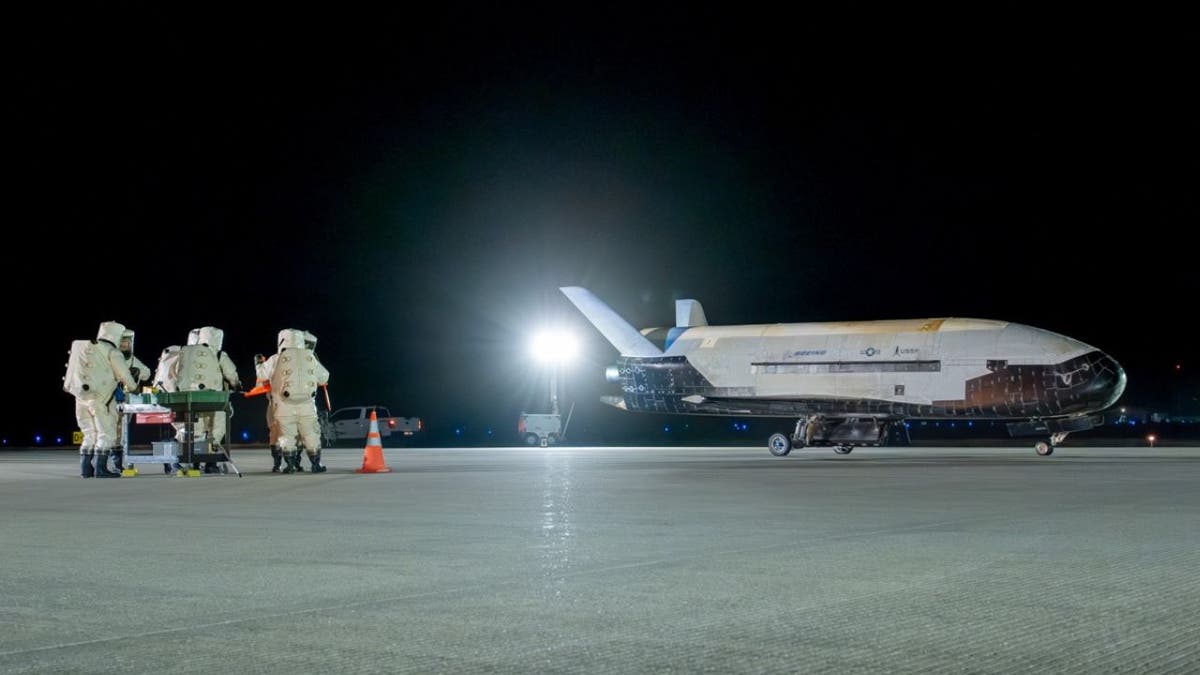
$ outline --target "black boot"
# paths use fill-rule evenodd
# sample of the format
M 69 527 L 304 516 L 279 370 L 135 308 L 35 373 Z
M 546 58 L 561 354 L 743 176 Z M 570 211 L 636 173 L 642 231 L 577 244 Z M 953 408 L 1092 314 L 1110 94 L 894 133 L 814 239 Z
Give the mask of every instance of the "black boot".
M 94 469 L 92 464 L 94 457 L 94 452 L 82 452 L 80 455 L 81 477 L 86 478 L 90 478 L 94 476 Z
M 123 459 L 124 451 L 123 450 L 113 450 L 111 454 L 113 458 L 113 465 L 117 474 L 121 474 L 124 470 L 123 463 Z
M 271 446 L 270 450 L 273 463 L 271 471 L 274 473 L 279 473 L 282 460 L 282 453 L 277 446 Z
M 111 477 L 120 477 L 120 474 L 109 471 L 107 466 L 109 453 L 105 453 L 97 452 L 95 455 L 94 476 L 98 478 Z
M 283 469 L 283 473 L 288 474 L 295 473 L 295 464 L 293 460 L 295 453 L 286 453 L 281 452 L 282 459 L 285 465 Z
M 322 473 L 328 469 L 320 463 L 320 450 L 316 453 L 309 456 L 312 473 Z

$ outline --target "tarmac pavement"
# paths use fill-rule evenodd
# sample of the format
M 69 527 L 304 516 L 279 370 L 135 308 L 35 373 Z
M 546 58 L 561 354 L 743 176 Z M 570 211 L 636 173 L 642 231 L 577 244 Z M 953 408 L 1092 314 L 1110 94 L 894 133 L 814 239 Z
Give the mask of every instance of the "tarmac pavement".
M 814 448 L 776 459 L 763 448 L 385 448 L 391 474 L 357 475 L 362 449 L 326 450 L 327 474 L 272 475 L 266 449 L 234 451 L 243 475 L 176 478 L 149 471 L 135 478 L 81 480 L 74 451 L 0 451 L 0 672 L 210 673 L 215 672 L 914 672 L 991 673 L 1200 672 L 1200 448 L 1073 448 L 1068 444 L 1046 459 L 1025 448 L 861 448 L 846 456 Z

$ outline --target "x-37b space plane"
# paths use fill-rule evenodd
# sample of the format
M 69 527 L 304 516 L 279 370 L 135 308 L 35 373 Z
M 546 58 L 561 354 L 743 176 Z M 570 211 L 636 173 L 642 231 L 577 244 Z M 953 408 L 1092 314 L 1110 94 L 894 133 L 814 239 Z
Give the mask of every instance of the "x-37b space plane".
M 960 318 L 750 325 L 709 326 L 698 300 L 677 300 L 675 327 L 637 330 L 584 287 L 565 287 L 560 289 L 620 353 L 616 365 L 608 369 L 607 379 L 620 385 L 623 395 L 604 400 L 623 410 L 661 413 L 798 419 L 791 433 L 774 433 L 768 440 L 769 450 L 779 457 L 804 446 L 832 446 L 837 453 L 849 453 L 853 447 L 908 442 L 906 420 L 993 420 L 1006 422 L 1010 435 L 1036 437 L 1035 452 L 1045 457 L 1072 432 L 1086 430 L 1104 422 L 1097 413 L 1113 405 L 1124 391 L 1127 376 L 1114 358 L 1082 342 L 1049 331 L 1006 321 Z

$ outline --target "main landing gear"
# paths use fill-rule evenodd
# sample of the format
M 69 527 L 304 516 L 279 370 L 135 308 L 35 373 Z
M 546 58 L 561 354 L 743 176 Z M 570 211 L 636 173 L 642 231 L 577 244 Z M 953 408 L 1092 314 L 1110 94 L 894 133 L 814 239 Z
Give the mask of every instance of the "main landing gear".
M 867 417 L 859 418 L 826 418 L 818 415 L 814 415 L 798 420 L 792 434 L 776 433 L 771 435 L 768 440 L 768 448 L 771 454 L 780 457 L 786 456 L 794 449 L 799 449 L 810 446 L 830 446 L 836 454 L 843 455 L 851 453 L 854 447 L 862 445 L 875 446 L 887 445 L 889 441 L 889 427 L 896 422 Z M 901 426 L 900 430 L 905 434 L 903 440 L 907 439 L 907 429 Z
M 790 437 L 782 433 L 776 433 L 771 435 L 768 440 L 768 449 L 774 455 L 780 457 L 788 455 L 792 449 L 800 449 L 812 444 L 816 432 L 821 424 L 821 418 L 816 415 L 799 419 Z

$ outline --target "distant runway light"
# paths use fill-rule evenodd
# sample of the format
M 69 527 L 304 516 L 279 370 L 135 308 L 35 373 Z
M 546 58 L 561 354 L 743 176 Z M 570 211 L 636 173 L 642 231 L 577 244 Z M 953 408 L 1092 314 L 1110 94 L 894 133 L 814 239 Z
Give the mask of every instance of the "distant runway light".
M 61 436 L 60 437 L 56 437 L 56 444 L 61 445 L 63 441 L 63 440 Z
M 40 444 L 42 441 L 42 436 L 39 434 L 35 434 L 34 439 L 36 444 Z
M 245 441 L 249 440 L 249 432 L 244 430 L 241 434 L 242 440 Z

